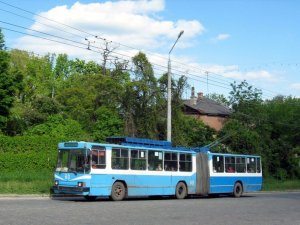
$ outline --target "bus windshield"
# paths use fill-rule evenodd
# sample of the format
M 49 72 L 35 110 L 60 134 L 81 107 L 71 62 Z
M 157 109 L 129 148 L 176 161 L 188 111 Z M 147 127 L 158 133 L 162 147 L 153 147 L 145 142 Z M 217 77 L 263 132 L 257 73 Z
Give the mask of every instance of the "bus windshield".
M 90 168 L 90 164 L 89 162 L 90 157 L 86 155 L 86 150 L 82 149 L 78 150 L 79 149 L 73 150 L 62 150 L 60 149 L 59 151 L 57 164 L 56 168 L 56 172 L 66 172 L 85 173 L 89 172 Z

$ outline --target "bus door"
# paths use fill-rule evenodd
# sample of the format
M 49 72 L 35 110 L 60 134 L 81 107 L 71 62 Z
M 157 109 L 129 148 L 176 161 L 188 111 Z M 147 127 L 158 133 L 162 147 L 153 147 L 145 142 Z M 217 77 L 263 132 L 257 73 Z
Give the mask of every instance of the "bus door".
M 148 194 L 148 186 L 147 184 L 148 180 L 146 174 L 145 176 L 146 171 L 147 159 L 147 151 L 139 149 L 132 149 L 131 152 L 131 156 L 130 167 L 133 173 L 132 173 L 134 178 L 133 181 L 132 186 L 131 184 L 128 191 L 128 195 L 142 196 Z
M 174 188 L 177 184 L 180 179 L 181 179 L 178 175 L 178 153 L 176 152 L 165 152 L 164 155 L 164 171 L 166 171 L 168 175 L 166 177 L 165 175 L 164 184 L 164 190 L 165 194 L 169 195 L 174 193 Z
M 196 194 L 205 195 L 207 195 L 209 192 L 210 181 L 209 176 L 208 156 L 208 154 L 204 153 L 200 153 L 196 155 L 196 174 L 197 172 L 196 179 Z

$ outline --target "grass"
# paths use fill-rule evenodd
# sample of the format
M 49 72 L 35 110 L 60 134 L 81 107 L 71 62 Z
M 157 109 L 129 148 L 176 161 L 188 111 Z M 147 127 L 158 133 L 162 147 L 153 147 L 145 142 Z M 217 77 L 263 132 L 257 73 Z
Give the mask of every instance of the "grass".
M 265 178 L 263 184 L 263 191 L 281 191 L 296 190 L 300 190 L 300 181 L 299 179 L 289 180 L 278 180 L 274 178 Z
M 1 172 L 0 175 L 0 194 L 48 194 L 51 186 L 52 186 L 53 182 L 53 173 L 48 171 L 41 171 L 37 172 L 27 171 L 15 171 L 13 172 Z
M 36 172 L 30 171 L 13 171 L 11 172 L 0 172 L 0 194 L 49 194 L 50 187 L 53 185 L 53 172 L 47 171 L 40 171 Z M 287 180 L 283 181 L 272 178 L 265 178 L 263 185 L 263 191 L 281 191 L 296 190 L 300 190 L 300 179 L 291 180 Z

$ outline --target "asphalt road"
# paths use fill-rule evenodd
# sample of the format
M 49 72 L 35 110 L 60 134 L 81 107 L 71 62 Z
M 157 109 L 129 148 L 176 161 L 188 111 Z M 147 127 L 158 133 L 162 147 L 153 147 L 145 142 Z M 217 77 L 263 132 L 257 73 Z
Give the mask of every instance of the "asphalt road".
M 106 199 L 100 199 L 92 202 L 86 201 L 80 198 L 58 198 L 54 200 L 44 197 L 0 197 L 0 225 L 49 225 L 58 224 L 87 225 L 91 224 L 104 225 L 113 225 L 122 224 L 139 225 L 143 224 L 152 225 L 193 225 L 197 224 L 210 225 L 261 225 L 300 225 L 300 192 L 290 192 L 288 193 L 263 193 L 247 194 L 240 198 L 226 197 L 211 198 L 203 197 L 191 198 L 183 200 L 178 200 L 169 198 L 165 198 L 157 200 L 147 199 L 132 199 L 120 202 L 113 202 Z

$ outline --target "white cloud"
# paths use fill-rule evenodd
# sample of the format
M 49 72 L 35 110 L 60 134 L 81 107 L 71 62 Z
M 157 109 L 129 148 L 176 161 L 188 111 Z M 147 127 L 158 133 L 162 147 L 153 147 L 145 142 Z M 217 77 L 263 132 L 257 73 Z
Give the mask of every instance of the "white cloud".
M 270 71 L 263 70 L 255 71 L 243 72 L 236 70 L 238 71 L 225 72 L 224 75 L 226 77 L 240 80 L 259 81 L 263 81 L 274 82 L 278 81 L 278 79 L 276 75 L 269 72 Z
M 139 49 L 155 51 L 163 48 L 169 49 L 171 44 L 176 40 L 178 34 L 181 30 L 185 31 L 177 48 L 186 48 L 191 46 L 195 37 L 201 34 L 205 29 L 203 25 L 197 20 L 183 20 L 174 21 L 159 19 L 157 15 L 164 10 L 165 4 L 164 0 L 151 0 L 129 1 L 108 1 L 101 3 L 95 3 L 85 4 L 78 2 L 69 7 L 65 5 L 55 7 L 45 12 L 40 13 L 39 15 L 59 22 L 60 24 L 54 23 L 37 16 L 36 22 L 29 28 L 73 40 L 80 43 L 73 43 L 66 40 L 59 40 L 72 44 L 87 47 L 87 41 L 84 40 L 86 36 L 89 40 L 98 42 L 90 45 L 103 45 L 100 40 L 94 39 L 90 34 L 97 35 L 107 39 L 116 43 L 121 43 Z M 29 36 L 25 36 L 17 40 L 14 47 L 18 48 L 25 49 L 39 53 L 52 52 L 61 52 L 65 51 L 68 55 L 77 57 L 82 56 L 82 50 L 73 47 L 34 38 Z M 65 24 L 86 32 L 82 33 L 77 30 L 73 30 L 61 24 Z M 54 37 L 44 36 L 48 38 L 52 39 Z M 42 34 L 35 34 L 41 37 Z M 91 54 L 88 50 L 86 54 Z M 85 42 L 86 46 L 81 44 Z M 60 30 L 54 29 L 59 28 Z M 68 33 L 62 32 L 67 31 Z
M 300 91 L 300 83 L 294 83 L 289 86 L 292 88 L 292 89 Z
M 210 40 L 214 43 L 226 40 L 226 39 L 230 38 L 230 34 L 222 33 L 224 34 L 220 34 L 215 37 L 214 37 Z

